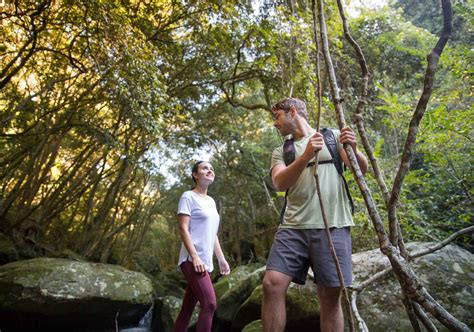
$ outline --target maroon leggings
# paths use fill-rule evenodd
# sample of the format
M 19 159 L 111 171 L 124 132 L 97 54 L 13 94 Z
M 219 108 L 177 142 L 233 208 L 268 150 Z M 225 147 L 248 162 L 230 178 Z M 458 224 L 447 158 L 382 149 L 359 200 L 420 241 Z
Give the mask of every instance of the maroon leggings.
M 208 272 L 202 273 L 195 272 L 192 262 L 186 261 L 181 264 L 180 267 L 188 283 L 186 288 L 181 310 L 174 325 L 173 332 L 184 332 L 187 330 L 194 308 L 198 300 L 201 308 L 196 327 L 196 332 L 210 332 L 211 330 L 213 315 L 216 309 L 217 303 L 214 289 Z

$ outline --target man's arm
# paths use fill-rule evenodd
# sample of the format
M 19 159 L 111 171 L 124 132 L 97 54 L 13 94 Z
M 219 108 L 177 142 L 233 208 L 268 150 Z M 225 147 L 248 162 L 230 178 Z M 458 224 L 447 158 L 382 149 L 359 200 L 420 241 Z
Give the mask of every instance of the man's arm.
M 322 149 L 324 142 L 323 136 L 319 133 L 315 133 L 309 141 L 303 154 L 297 158 L 296 158 L 294 162 L 287 166 L 283 164 L 279 164 L 275 165 L 272 169 L 272 179 L 274 187 L 279 191 L 285 191 L 290 187 L 295 184 L 302 172 L 307 166 L 308 162 L 315 156 L 315 151 L 318 151 Z
M 343 127 L 341 131 L 339 139 L 342 144 L 347 143 L 351 146 L 356 156 L 359 166 L 363 175 L 368 171 L 368 162 L 366 157 L 357 148 L 357 141 L 356 136 L 352 129 L 348 127 Z M 340 151 L 340 156 L 347 167 L 351 168 L 350 162 L 346 152 L 343 148 Z

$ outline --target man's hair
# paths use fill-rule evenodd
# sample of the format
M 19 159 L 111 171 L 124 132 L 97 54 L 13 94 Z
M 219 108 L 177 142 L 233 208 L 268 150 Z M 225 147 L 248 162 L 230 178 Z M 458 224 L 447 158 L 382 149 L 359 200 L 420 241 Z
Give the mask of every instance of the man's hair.
M 291 106 L 295 107 L 295 110 L 296 108 L 298 114 L 308 121 L 308 118 L 306 106 L 305 102 L 302 99 L 289 97 L 281 100 L 274 104 L 271 109 L 272 111 L 283 110 L 287 114 L 290 110 Z
M 206 162 L 202 160 L 201 160 L 199 161 L 198 161 L 194 164 L 192 168 L 192 172 L 191 175 L 194 182 L 195 183 L 196 183 L 196 179 L 195 179 L 193 174 L 198 172 L 198 167 L 200 164 Z

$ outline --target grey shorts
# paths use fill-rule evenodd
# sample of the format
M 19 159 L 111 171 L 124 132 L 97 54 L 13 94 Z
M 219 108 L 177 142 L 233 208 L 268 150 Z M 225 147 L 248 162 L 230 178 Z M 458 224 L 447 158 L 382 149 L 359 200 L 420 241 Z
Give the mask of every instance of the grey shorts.
M 300 284 L 305 283 L 309 267 L 311 266 L 315 277 L 314 282 L 318 285 L 326 287 L 340 287 L 340 283 L 334 261 L 329 247 L 324 229 L 278 229 L 267 260 L 266 270 L 274 270 L 283 273 L 292 277 L 294 282 Z M 343 228 L 331 228 L 331 235 L 344 279 L 345 286 L 352 285 L 352 243 L 350 231 L 350 227 Z

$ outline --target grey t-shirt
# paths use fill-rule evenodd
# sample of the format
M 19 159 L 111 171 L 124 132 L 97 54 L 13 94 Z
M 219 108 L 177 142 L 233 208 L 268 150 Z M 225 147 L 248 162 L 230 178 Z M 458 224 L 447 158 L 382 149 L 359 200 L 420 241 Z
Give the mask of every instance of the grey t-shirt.
M 314 174 L 316 165 L 304 169 L 295 184 L 289 188 L 287 208 L 284 213 L 283 222 L 280 226 L 282 228 L 305 229 L 321 229 L 325 228 L 316 188 L 316 184 Z M 344 185 L 343 180 L 332 163 L 318 165 L 318 170 L 321 192 L 324 208 L 330 227 L 340 228 L 354 225 L 352 218 L 350 204 Z M 294 142 L 295 150 L 295 158 L 301 156 L 305 149 L 310 138 L 317 131 L 313 130 L 310 134 Z M 283 155 L 283 144 L 273 151 L 271 163 L 271 168 L 278 164 L 284 164 Z M 319 153 L 319 161 L 330 160 L 331 156 L 329 151 L 325 145 Z M 340 130 L 332 130 L 337 141 L 338 151 L 343 147 L 339 142 Z

